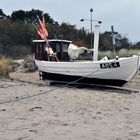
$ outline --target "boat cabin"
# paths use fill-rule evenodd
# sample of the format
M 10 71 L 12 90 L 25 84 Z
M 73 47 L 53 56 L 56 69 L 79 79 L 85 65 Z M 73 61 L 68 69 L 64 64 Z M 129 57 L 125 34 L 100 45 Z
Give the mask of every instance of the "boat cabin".
M 35 58 L 36 60 L 40 60 L 49 61 L 49 55 L 46 49 L 48 48 L 48 44 L 49 45 L 52 50 L 56 55 L 56 58 L 60 61 L 69 61 L 68 48 L 71 42 L 72 44 L 72 41 L 65 40 L 51 39 L 47 41 L 49 42 L 48 43 L 47 45 L 45 41 L 46 40 L 33 40 L 34 50 L 35 54 Z M 52 60 L 50 61 L 57 61 L 54 59 Z

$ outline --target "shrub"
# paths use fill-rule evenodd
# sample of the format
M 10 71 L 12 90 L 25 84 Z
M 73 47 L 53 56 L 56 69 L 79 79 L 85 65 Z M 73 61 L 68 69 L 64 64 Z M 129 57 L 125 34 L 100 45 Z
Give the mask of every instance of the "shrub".
M 23 62 L 23 67 L 25 70 L 25 72 L 32 72 L 36 70 L 35 62 L 34 61 L 34 57 L 30 55 L 26 57 Z

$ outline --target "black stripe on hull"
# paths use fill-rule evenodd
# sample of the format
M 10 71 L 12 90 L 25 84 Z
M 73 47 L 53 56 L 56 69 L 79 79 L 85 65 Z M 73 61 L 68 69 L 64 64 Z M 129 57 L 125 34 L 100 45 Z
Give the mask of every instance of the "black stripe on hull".
M 58 74 L 52 73 L 42 72 L 42 74 L 41 75 L 43 80 L 46 79 L 50 80 L 54 81 L 52 80 L 66 82 L 71 82 L 76 81 L 76 83 L 89 84 L 105 85 L 118 86 L 122 86 L 128 82 L 124 80 L 110 79 L 106 79 L 90 78 L 85 78 L 80 76 L 76 76 L 68 75 Z

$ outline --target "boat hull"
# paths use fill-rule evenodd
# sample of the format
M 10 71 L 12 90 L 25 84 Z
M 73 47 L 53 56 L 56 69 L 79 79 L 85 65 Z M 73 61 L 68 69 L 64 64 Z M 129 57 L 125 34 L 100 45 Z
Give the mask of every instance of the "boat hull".
M 38 61 L 36 60 L 35 62 L 40 72 L 42 72 L 42 78 L 45 79 L 59 81 L 71 82 L 76 83 L 77 83 L 98 84 L 103 85 L 122 86 L 123 85 L 132 79 L 135 74 L 137 71 L 139 66 L 138 63 L 139 58 L 138 56 L 134 56 L 134 57 L 123 58 L 119 58 L 119 60 L 114 59 L 105 61 L 92 61 L 78 62 L 80 61 L 74 62 L 63 62 L 43 61 Z
M 54 73 L 42 72 L 42 77 L 43 79 L 47 79 L 53 81 L 66 82 L 70 84 L 76 84 L 74 83 L 81 84 L 89 84 L 93 85 L 91 84 L 100 85 L 105 85 L 118 86 L 122 86 L 128 82 L 124 80 L 114 79 L 106 79 L 90 78 L 80 76 L 68 75 L 58 74 Z

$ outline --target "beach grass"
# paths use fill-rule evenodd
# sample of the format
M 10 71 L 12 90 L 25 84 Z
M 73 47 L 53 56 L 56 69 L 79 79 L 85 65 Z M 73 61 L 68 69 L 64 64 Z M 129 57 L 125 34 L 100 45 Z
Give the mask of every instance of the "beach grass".
M 129 57 L 135 55 L 139 55 L 140 50 L 138 49 L 121 49 L 114 54 L 114 52 L 112 51 L 99 51 L 99 58 L 104 58 L 102 57 L 106 56 L 111 59 L 112 58 L 116 57 L 114 56 L 125 57 Z
M 7 58 L 3 56 L 4 57 L 0 57 L 0 78 L 8 78 L 9 76 L 9 72 L 11 72 L 15 71 L 18 67 L 19 66 L 21 65 L 23 68 L 25 72 L 34 72 L 36 69 L 34 61 L 34 57 L 32 56 L 28 56 L 23 59 L 19 60 L 14 60 L 10 58 Z
M 11 63 L 11 59 L 10 59 L 3 57 L 1 58 L 0 59 L 0 78 L 4 77 L 8 77 L 8 75 Z

